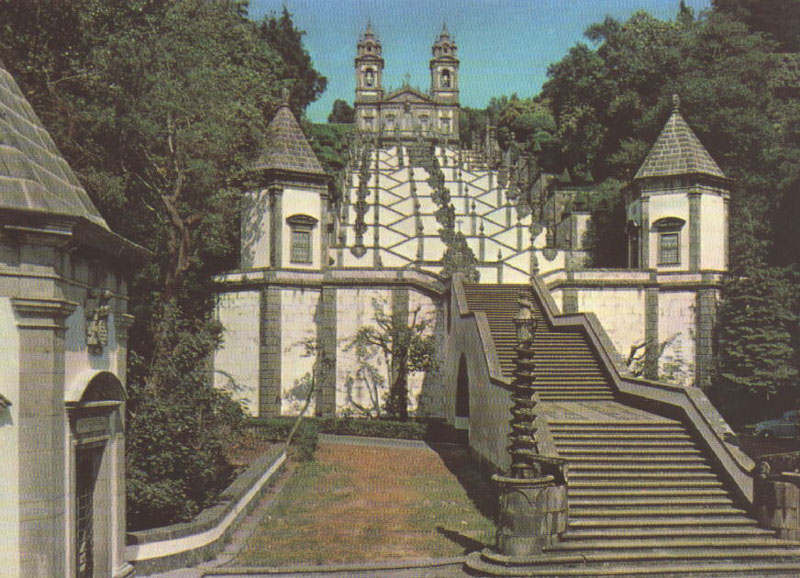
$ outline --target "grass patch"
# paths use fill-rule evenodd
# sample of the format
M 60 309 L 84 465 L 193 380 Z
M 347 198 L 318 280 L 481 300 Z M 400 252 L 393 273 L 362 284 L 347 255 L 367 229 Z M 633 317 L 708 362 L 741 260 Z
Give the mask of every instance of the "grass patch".
M 359 446 L 342 444 L 320 444 L 316 461 L 300 464 L 239 555 L 236 564 L 252 566 L 278 566 L 290 564 L 322 564 L 380 560 L 454 556 L 492 543 L 494 524 L 476 505 L 473 489 L 464 489 L 458 479 L 464 479 L 462 471 L 452 471 L 455 463 L 470 469 L 465 460 L 437 454 L 428 449 Z

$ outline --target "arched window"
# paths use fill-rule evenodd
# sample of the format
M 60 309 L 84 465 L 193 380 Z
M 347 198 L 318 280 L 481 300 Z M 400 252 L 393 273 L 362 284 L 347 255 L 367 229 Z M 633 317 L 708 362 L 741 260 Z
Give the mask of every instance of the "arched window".
M 455 416 L 458 417 L 468 418 L 470 414 L 469 401 L 469 380 L 467 364 L 465 355 L 462 354 L 459 363 L 457 379 L 455 406 Z
M 375 74 L 373 69 L 369 68 L 365 71 L 364 83 L 366 87 L 370 88 L 374 86 L 375 80 Z
M 654 222 L 652 226 L 658 233 L 659 237 L 658 250 L 658 265 L 680 265 L 680 234 L 685 222 L 684 220 L 676 217 L 664 217 Z
M 308 215 L 300 214 L 296 214 L 287 218 L 287 223 L 291 230 L 290 262 L 298 264 L 311 264 L 313 260 L 312 255 L 312 232 L 318 220 Z
M 451 76 L 449 70 L 446 69 L 441 72 L 440 83 L 442 88 L 451 88 Z

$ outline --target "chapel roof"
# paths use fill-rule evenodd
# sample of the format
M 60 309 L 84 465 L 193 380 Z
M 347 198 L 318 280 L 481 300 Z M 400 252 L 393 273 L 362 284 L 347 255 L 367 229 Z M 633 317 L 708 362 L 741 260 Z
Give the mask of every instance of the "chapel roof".
M 265 144 L 257 160 L 251 168 L 261 171 L 268 170 L 283 171 L 318 176 L 325 176 L 325 172 L 288 105 L 284 102 L 279 108 L 272 120 L 269 124 L 265 136 Z
M 673 111 L 666 124 L 635 176 L 635 180 L 653 177 L 662 177 L 695 174 L 702 174 L 724 179 L 726 178 L 724 174 L 686 122 L 680 113 L 678 97 L 673 96 Z
M 10 73 L 0 64 L 0 210 L 4 209 L 84 218 L 108 231 L 108 226 L 77 179 Z

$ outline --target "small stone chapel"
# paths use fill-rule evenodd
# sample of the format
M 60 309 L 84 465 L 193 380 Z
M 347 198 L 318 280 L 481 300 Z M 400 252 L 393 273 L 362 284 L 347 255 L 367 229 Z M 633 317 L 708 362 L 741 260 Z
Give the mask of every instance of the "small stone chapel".
M 134 570 L 125 560 L 125 381 L 128 328 L 133 318 L 127 313 L 128 272 L 147 252 L 111 231 L 55 145 L 9 72 L 0 64 L 0 337 L 0 456 L 0 574 L 10 577 L 122 578 Z

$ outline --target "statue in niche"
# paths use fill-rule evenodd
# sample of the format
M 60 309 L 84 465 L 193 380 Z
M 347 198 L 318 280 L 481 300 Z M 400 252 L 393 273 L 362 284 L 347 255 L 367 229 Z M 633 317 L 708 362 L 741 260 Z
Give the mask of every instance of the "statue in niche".
M 111 309 L 110 305 L 111 293 L 109 290 L 101 290 L 97 291 L 90 291 L 87 301 L 86 310 L 86 341 L 89 351 L 94 354 L 101 354 L 103 349 L 108 343 L 108 319 Z
M 374 83 L 374 73 L 372 69 L 367 69 L 365 75 L 365 86 L 369 88 L 373 87 Z
M 441 74 L 441 84 L 442 88 L 450 88 L 451 86 L 451 79 L 449 70 L 445 69 Z

